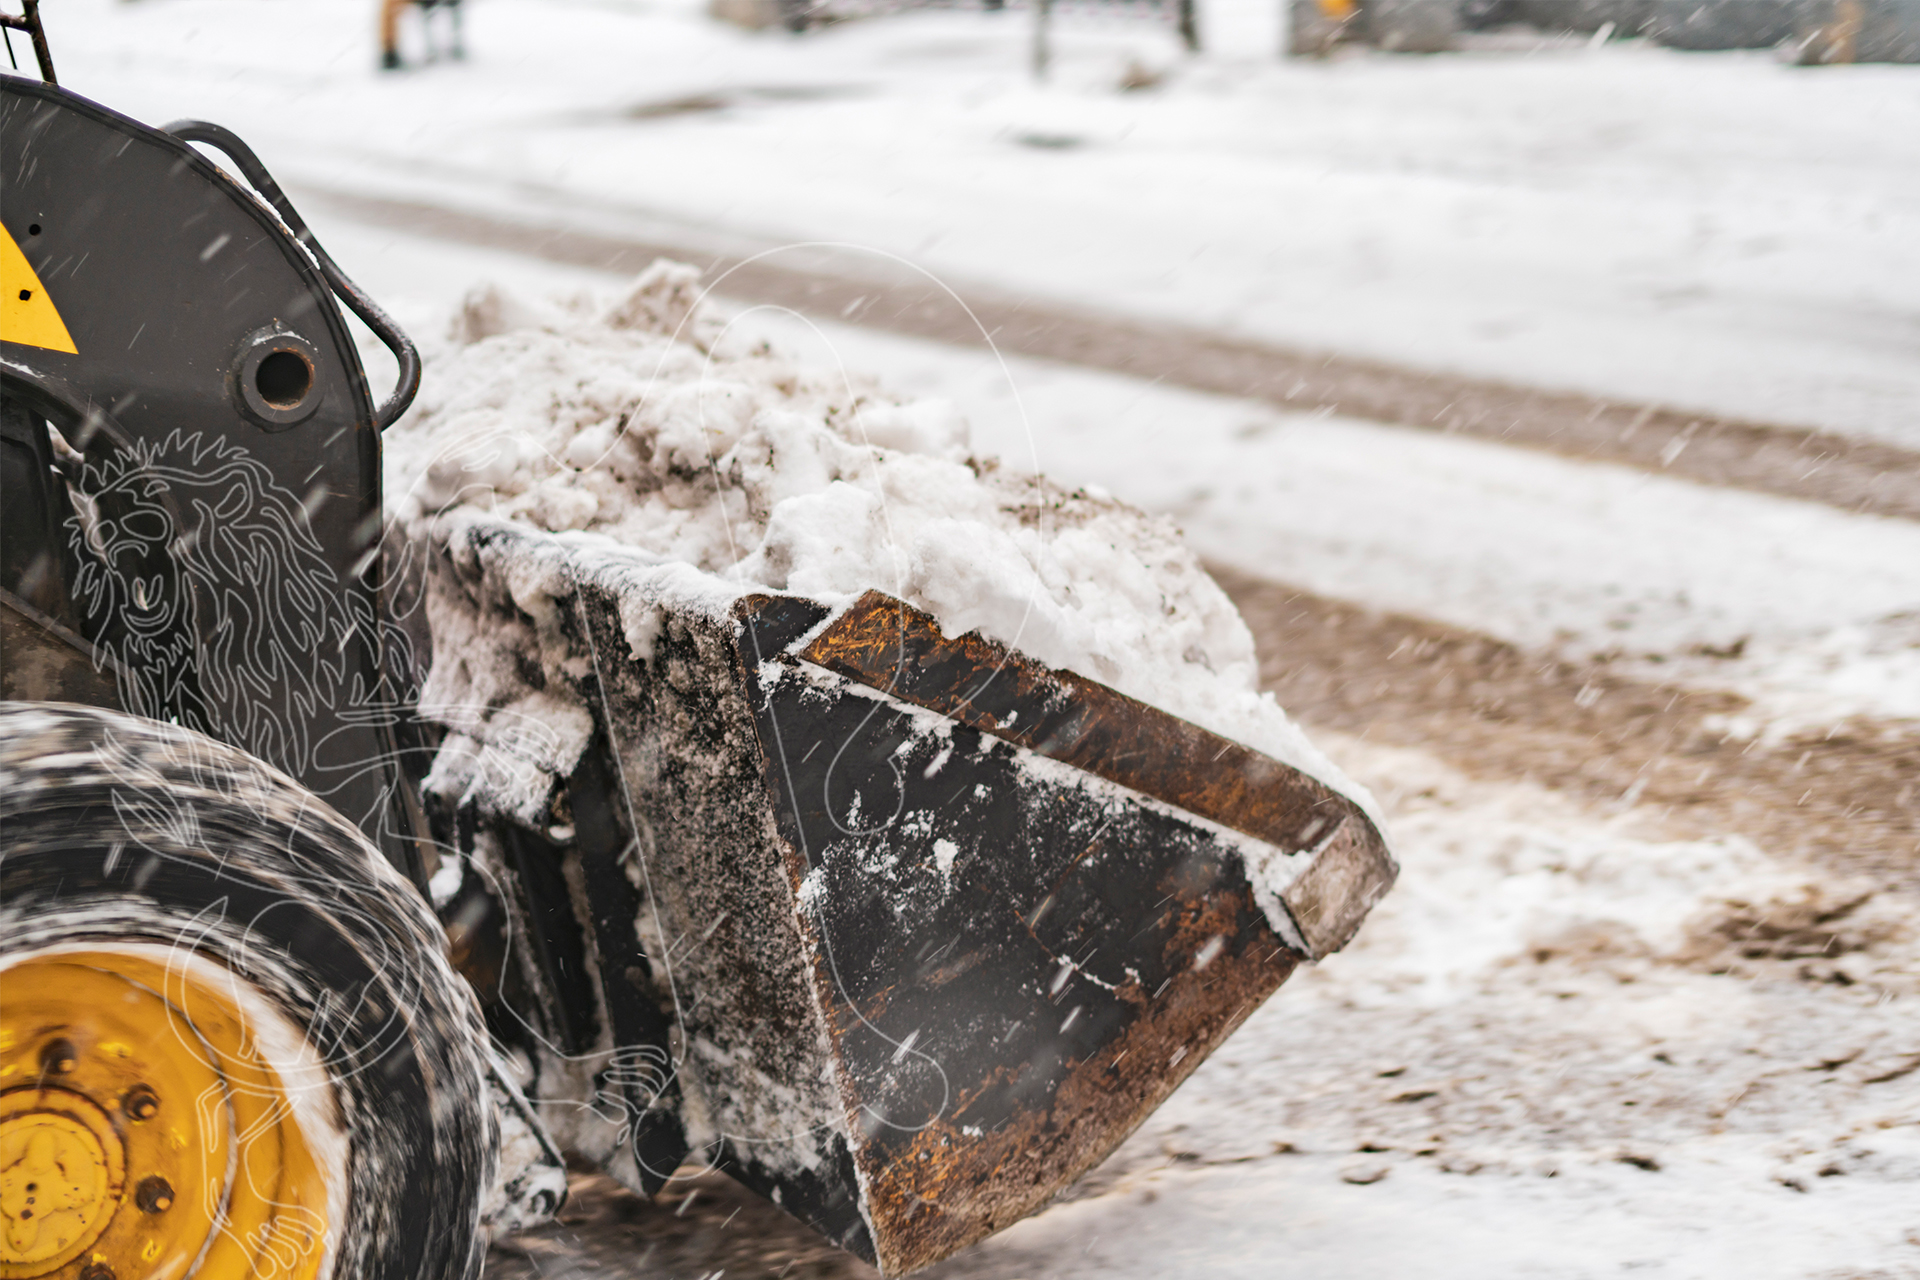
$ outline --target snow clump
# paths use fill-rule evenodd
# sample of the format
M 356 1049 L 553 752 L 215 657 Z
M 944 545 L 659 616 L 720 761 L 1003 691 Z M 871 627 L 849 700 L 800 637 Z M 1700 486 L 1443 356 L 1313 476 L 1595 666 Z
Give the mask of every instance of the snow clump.
M 696 268 L 659 260 L 611 305 L 587 295 L 549 304 L 514 298 L 489 285 L 468 295 L 443 350 L 431 353 L 423 393 L 408 416 L 385 434 L 390 511 L 407 527 L 473 508 L 548 532 L 586 531 L 667 560 L 683 561 L 736 587 L 801 593 L 838 607 L 874 587 L 929 611 L 952 636 L 976 630 L 1053 666 L 1074 670 L 1287 762 L 1354 796 L 1364 795 L 1307 741 L 1268 694 L 1258 692 L 1255 644 L 1238 612 L 1168 521 L 1109 498 L 1008 471 L 970 451 L 967 421 L 947 400 L 900 400 L 863 377 L 796 363 L 736 340 L 702 303 Z

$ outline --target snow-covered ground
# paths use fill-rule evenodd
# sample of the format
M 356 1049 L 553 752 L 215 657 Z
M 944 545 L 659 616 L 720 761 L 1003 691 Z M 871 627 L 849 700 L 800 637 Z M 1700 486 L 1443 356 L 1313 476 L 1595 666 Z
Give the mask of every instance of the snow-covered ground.
M 837 27 L 802 38 L 739 32 L 705 20 L 701 0 L 477 0 L 469 6 L 471 60 L 392 77 L 373 72 L 371 0 L 59 0 L 47 16 L 66 83 L 147 121 L 199 114 L 240 130 L 284 177 L 418 195 L 571 223 L 649 229 L 736 247 L 811 241 L 858 243 L 956 278 L 1323 349 L 1920 443 L 1920 74 L 1908 67 L 1791 68 L 1762 53 L 1690 55 L 1633 44 L 1415 59 L 1366 56 L 1290 65 L 1231 49 L 1187 61 L 1157 24 L 1078 16 L 1059 21 L 1059 71 L 1045 92 L 1025 79 L 1025 22 L 1019 14 L 923 13 Z M 1130 64 L 1170 73 L 1157 90 L 1121 93 Z
M 1437 1280 L 1486 1275 L 1816 1278 L 1913 1275 L 1920 1253 L 1920 938 L 1914 901 L 1811 873 L 1741 836 L 1675 842 L 1637 811 L 1597 813 L 1530 785 L 1469 780 L 1433 756 L 1332 737 L 1322 745 L 1379 794 L 1391 817 L 1404 875 L 1349 950 L 1300 976 L 1262 1010 L 1073 1198 L 935 1270 L 940 1280 L 1271 1276 L 1279 1269 L 1314 1280 L 1392 1273 Z M 884 370 L 892 390 L 959 401 L 983 450 L 1183 510 L 1201 547 L 1250 569 L 1376 596 L 1494 630 L 1502 601 L 1525 600 L 1592 640 L 1648 573 L 1670 590 L 1642 595 L 1676 644 L 1724 625 L 1792 632 L 1791 601 L 1861 617 L 1896 602 L 1916 548 L 1913 526 L 1391 428 L 1296 416 L 1101 374 L 994 358 L 743 308 L 732 339 L 762 337 L 820 369 Z M 339 223 L 330 242 L 427 334 L 436 333 L 465 282 L 485 275 L 527 292 L 611 290 L 619 282 L 470 250 L 449 250 Z M 1247 498 L 1229 509 L 1179 501 L 1192 483 L 1278 475 L 1315 499 L 1310 514 Z M 1362 539 L 1400 486 L 1425 485 L 1424 520 L 1354 551 L 1327 530 Z M 1857 704 L 1811 681 L 1796 690 L 1817 721 L 1848 708 L 1887 711 L 1888 684 L 1863 690 Z M 1491 563 L 1514 575 L 1506 592 L 1474 581 Z M 1739 942 L 1758 933 L 1777 955 L 1746 957 Z M 1524 618 L 1509 625 L 1515 639 L 1542 640 Z M 1439 576 L 1411 597 L 1421 566 Z
M 1920 442 L 1920 68 L 1788 69 L 1756 54 L 1692 58 L 1635 46 L 1290 67 L 1219 56 L 1184 64 L 1154 28 L 1066 20 L 1055 89 L 1026 87 L 1018 22 L 936 13 L 850 26 L 800 40 L 717 29 L 672 3 L 471 4 L 474 61 L 385 79 L 371 72 L 370 12 L 331 0 L 63 0 L 48 16 L 70 85 L 149 121 L 199 114 L 236 126 L 284 176 L 749 247 L 789 239 L 851 240 L 965 279 L 1332 349 Z M 1920 1276 L 1920 962 L 1910 901 L 1830 882 L 1779 858 L 1760 835 L 1677 842 L 1634 809 L 1599 814 L 1527 785 L 1469 779 L 1421 753 L 1330 737 L 1322 744 L 1390 809 L 1405 874 L 1352 948 L 1289 984 L 1074 1198 L 944 1267 L 951 1278 L 1498 1276 Z M 1204 555 L 1266 577 L 1576 655 L 1602 653 L 1760 697 L 1756 717 L 1802 728 L 1858 712 L 1920 720 L 1920 534 L 1914 525 L 1397 428 L 1279 413 L 1267 406 L 755 311 L 735 322 L 810 361 L 878 373 L 896 392 L 955 400 L 981 450 L 1176 516 Z M 332 253 L 409 324 L 431 335 L 482 277 L 527 294 L 621 285 L 605 276 L 318 219 Z M 1129 57 L 1175 71 L 1160 91 L 1122 96 L 1111 88 Z M 700 93 L 731 105 L 635 118 L 628 108 Z M 1731 941 L 1758 928 L 1794 955 L 1755 959 Z
M 1096 371 L 961 349 L 760 308 L 730 307 L 736 340 L 765 339 L 800 361 L 853 374 L 882 371 L 889 390 L 958 403 L 979 451 L 1173 515 L 1205 558 L 1326 595 L 1441 620 L 1529 647 L 1581 656 L 1610 653 L 1652 675 L 1737 691 L 1756 702 L 1740 731 L 1781 733 L 1827 727 L 1851 715 L 1920 721 L 1920 525 L 1409 429 L 1302 414 Z M 617 278 L 323 219 L 324 240 L 400 317 L 431 337 L 444 328 L 451 303 L 481 277 L 535 300 L 550 294 L 619 288 Z
M 1003 15 L 921 13 L 792 37 L 742 32 L 702 19 L 696 0 L 472 2 L 469 60 L 386 77 L 374 72 L 368 15 L 346 0 L 65 0 L 51 18 L 65 81 L 153 122 L 197 114 L 236 126 L 284 177 L 738 250 L 809 239 L 853 244 L 954 278 L 1330 349 L 1920 442 L 1920 70 L 1900 67 L 1793 69 L 1761 55 L 1690 56 L 1633 44 L 1421 59 L 1361 56 L 1312 65 L 1221 55 L 1184 61 L 1153 22 L 1063 18 L 1057 81 L 1039 93 L 1023 78 L 1023 26 Z M 789 346 L 885 373 L 901 389 L 960 401 L 987 450 L 1175 515 L 1207 557 L 1335 596 L 1438 618 L 1531 646 L 1662 661 L 1661 674 L 1732 688 L 1762 701 L 1754 724 L 1810 728 L 1851 713 L 1920 716 L 1920 538 L 1911 526 L 1391 428 L 1288 416 L 1263 406 L 763 313 L 748 318 Z M 378 252 L 381 296 L 445 304 L 479 268 L 530 289 L 605 278 L 330 224 L 343 260 Z M 1123 95 L 1115 85 L 1130 61 L 1170 72 L 1158 90 Z
M 1920 1014 L 1911 900 L 1869 901 L 1822 958 L 1727 964 L 1730 941 L 1755 916 L 1787 924 L 1835 901 L 1845 888 L 1787 872 L 1739 838 L 1679 843 L 1648 835 L 1631 817 L 1606 823 L 1532 787 L 1470 782 L 1423 754 L 1329 742 L 1395 812 L 1403 877 L 1348 950 L 1295 979 L 1189 1080 L 1096 1177 L 1096 1193 L 1051 1209 L 932 1274 L 944 1280 L 1118 1276 L 1216 1280 L 1509 1277 L 1816 1278 L 1920 1275 Z M 1830 985 L 1834 967 L 1858 975 L 1854 987 Z
M 1872 516 L 1406 428 L 1305 414 L 1086 369 L 980 353 L 759 309 L 736 321 L 791 351 L 855 369 L 884 369 L 898 392 L 951 398 L 964 408 L 981 451 L 1172 514 L 1207 559 L 1344 600 L 1441 620 L 1534 649 L 1581 657 L 1606 655 L 1651 677 L 1737 691 L 1755 702 L 1747 729 L 1775 734 L 1827 727 L 1852 714 L 1920 721 L 1920 523 Z

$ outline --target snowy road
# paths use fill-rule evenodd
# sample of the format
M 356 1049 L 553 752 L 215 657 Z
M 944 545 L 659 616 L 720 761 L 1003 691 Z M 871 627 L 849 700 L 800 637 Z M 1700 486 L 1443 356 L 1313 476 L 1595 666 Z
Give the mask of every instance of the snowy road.
M 1920 371 L 1911 355 L 1920 323 L 1920 105 L 1907 67 L 1790 68 L 1761 52 L 1699 58 L 1631 43 L 1408 61 L 1367 57 L 1290 65 L 1226 52 L 1184 63 L 1164 26 L 1117 19 L 1062 22 L 1056 79 L 1046 92 L 1026 85 L 1023 22 L 938 12 L 835 28 L 800 41 L 711 24 L 700 0 L 571 0 L 470 6 L 471 61 L 388 78 L 373 73 L 372 22 L 360 0 L 63 0 L 47 17 L 68 84 L 147 121 L 207 117 L 239 129 L 282 177 L 603 229 L 668 228 L 724 251 L 798 242 L 849 243 L 1024 296 L 1428 369 L 1916 443 Z M 1171 73 L 1156 92 L 1117 91 L 1131 64 Z
M 1267 650 L 1264 676 L 1323 742 L 1379 791 L 1398 827 L 1407 875 L 1356 946 L 1286 990 L 1067 1203 L 937 1270 L 941 1277 L 1268 1276 L 1277 1255 L 1302 1276 L 1608 1275 L 1631 1263 L 1657 1277 L 1862 1275 L 1920 1258 L 1910 1192 L 1919 1171 L 1912 889 L 1920 754 L 1910 693 L 1920 525 L 1395 427 L 1313 417 L 1055 363 L 1012 361 L 861 328 L 744 309 L 737 323 L 811 359 L 881 372 L 893 387 L 961 402 L 983 448 L 1173 511 L 1219 561 Z M 870 1276 L 758 1203 L 710 1181 L 704 1194 L 651 1207 L 595 1184 L 566 1221 L 495 1254 L 498 1276 Z M 327 238 L 421 326 L 475 277 L 499 278 L 528 293 L 612 285 L 610 278 L 338 222 Z M 1222 486 L 1223 477 L 1266 478 L 1292 497 Z M 1625 637 L 1639 653 L 1595 662 Z
M 868 252 L 823 246 L 769 248 L 746 258 L 713 252 L 696 237 L 639 239 L 307 184 L 294 188 L 308 208 L 426 240 L 513 251 L 610 275 L 634 273 L 659 256 L 701 265 L 718 293 L 748 305 L 795 310 L 815 320 L 1093 369 L 1240 399 L 1255 399 L 1295 413 L 1322 413 L 1537 447 L 1571 457 L 1620 462 L 1712 484 L 1733 486 L 1877 514 L 1920 518 L 1920 451 L 1825 431 L 1761 424 L 1578 393 L 1553 392 L 1315 351 L 1311 352 L 1169 324 L 1148 324 L 938 279 Z
M 1177 510 L 1223 570 L 1263 645 L 1263 678 L 1383 798 L 1398 829 L 1408 873 L 1355 946 L 1279 996 L 1068 1203 L 936 1271 L 942 1277 L 1266 1275 L 1277 1253 L 1305 1276 L 1602 1275 L 1641 1262 L 1655 1275 L 1817 1277 L 1905 1261 L 1919 1107 L 1912 926 L 1920 742 L 1897 691 L 1912 639 L 1796 669 L 1778 654 L 1808 655 L 1798 617 L 1854 611 L 1857 630 L 1912 606 L 1915 525 L 1396 428 L 1292 415 L 1097 372 L 1016 360 L 1011 377 L 976 354 L 865 330 L 748 311 L 734 322 L 820 362 L 881 371 L 900 390 L 958 399 L 984 447 Z M 870 1275 L 752 1200 L 709 1180 L 703 1194 L 653 1207 L 591 1182 L 571 1217 L 496 1254 L 498 1276 Z M 338 222 L 325 233 L 430 334 L 433 307 L 482 275 L 535 295 L 613 281 Z M 1363 545 L 1312 548 L 1332 509 L 1193 499 L 1194 480 L 1236 474 L 1286 475 L 1298 491 L 1366 498 L 1402 481 L 1425 487 Z M 1643 591 L 1645 656 L 1595 661 L 1615 629 L 1626 590 Z M 1750 659 L 1691 652 L 1758 633 L 1780 652 Z M 1352 604 L 1272 584 L 1321 572 Z M 1516 599 L 1544 609 L 1545 631 L 1498 608 Z M 1471 586 L 1503 554 L 1506 586 Z M 1153 446 L 1174 422 L 1184 447 Z M 1567 658 L 1541 659 L 1556 631 Z
M 741 334 L 961 405 L 980 449 L 1173 515 L 1228 582 L 1262 642 L 1263 680 L 1390 811 L 1404 877 L 1350 949 L 1293 981 L 1067 1201 L 930 1273 L 941 1280 L 1604 1276 L 1789 1280 L 1920 1275 L 1920 594 L 1920 522 L 1834 499 L 1784 463 L 1772 488 L 1702 468 L 1684 417 L 1597 462 L 1344 415 L 1301 415 L 1229 390 L 930 341 L 858 325 L 740 307 Z M 1066 28 L 1062 87 L 1034 95 L 994 68 L 1017 66 L 1018 36 L 951 15 L 852 27 L 806 43 L 716 33 L 682 5 L 554 4 L 537 11 L 475 3 L 476 64 L 374 81 L 358 8 L 307 4 L 74 0 L 56 46 L 75 86 L 152 120 L 199 113 L 238 126 L 286 176 L 335 189 L 740 256 L 782 239 L 850 239 L 1045 305 L 1254 341 L 1920 447 L 1915 201 L 1920 77 L 1891 67 L 1806 75 L 1749 55 L 1689 60 L 1638 47 L 1276 69 L 1221 58 L 1192 65 L 1160 96 L 1115 96 L 1102 82 L 1122 56 L 1163 57 L 1151 31 Z M 564 1221 L 496 1250 L 489 1277 L 871 1277 L 757 1200 L 711 1178 L 649 1205 L 589 1181 Z M 525 295 L 615 286 L 607 274 L 374 226 L 318 204 L 314 221 L 336 258 L 429 340 L 472 282 L 492 278 Z M 1873 465 L 1862 480 L 1911 517 L 1920 484 Z M 628 112 L 701 90 L 729 105 L 674 114 Z M 265 56 L 294 29 L 311 52 L 295 76 Z M 1039 129 L 1084 140 L 1053 152 L 1020 143 Z
M 981 451 L 1173 514 L 1205 557 L 1248 574 L 1365 606 L 1427 617 L 1526 648 L 1611 659 L 1654 681 L 1683 681 L 1735 692 L 1756 704 L 1736 717 L 1735 734 L 1827 730 L 1850 715 L 1920 719 L 1920 660 L 1910 615 L 1920 607 L 1920 523 L 1678 479 L 1665 467 L 1603 464 L 1419 429 L 1284 411 L 1267 402 L 1206 394 L 1147 378 L 937 343 L 764 306 L 728 302 L 742 341 L 763 338 L 807 361 L 881 373 L 898 392 L 948 398 L 963 407 Z M 478 278 L 494 278 L 528 293 L 614 286 L 620 277 L 521 255 L 429 240 L 344 219 L 320 205 L 314 215 L 325 240 L 405 319 L 431 336 L 454 299 Z M 1893 503 L 1920 502 L 1920 481 L 1893 476 Z

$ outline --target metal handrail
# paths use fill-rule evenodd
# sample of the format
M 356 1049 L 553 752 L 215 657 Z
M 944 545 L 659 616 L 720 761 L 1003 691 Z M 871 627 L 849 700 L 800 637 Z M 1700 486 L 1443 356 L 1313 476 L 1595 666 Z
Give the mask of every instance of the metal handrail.
M 0 28 L 23 31 L 29 34 L 44 83 L 58 86 L 49 49 L 39 13 L 39 0 L 22 0 L 23 15 L 18 17 L 0 12 Z M 11 58 L 11 44 L 8 49 Z
M 187 143 L 201 142 L 216 148 L 232 160 L 248 182 L 273 209 L 310 255 L 335 296 L 361 318 L 399 361 L 399 372 L 394 391 L 375 413 L 375 427 L 383 430 L 400 417 L 411 404 L 420 386 L 421 361 L 414 343 L 368 294 L 345 275 L 312 234 L 279 185 L 247 144 L 225 127 L 204 121 L 180 120 L 166 126 L 163 131 Z

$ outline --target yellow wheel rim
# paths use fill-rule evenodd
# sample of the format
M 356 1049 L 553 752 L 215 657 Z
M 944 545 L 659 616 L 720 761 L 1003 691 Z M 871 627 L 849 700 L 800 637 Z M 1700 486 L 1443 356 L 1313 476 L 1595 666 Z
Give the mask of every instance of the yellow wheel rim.
M 318 1280 L 328 1259 L 329 1170 L 315 1156 L 310 1136 L 329 1152 L 329 1134 L 308 1132 L 333 1106 L 322 1072 L 288 1066 L 290 1026 L 244 979 L 192 952 L 131 946 L 38 953 L 0 967 L 0 1279 L 173 1280 L 190 1276 Z

